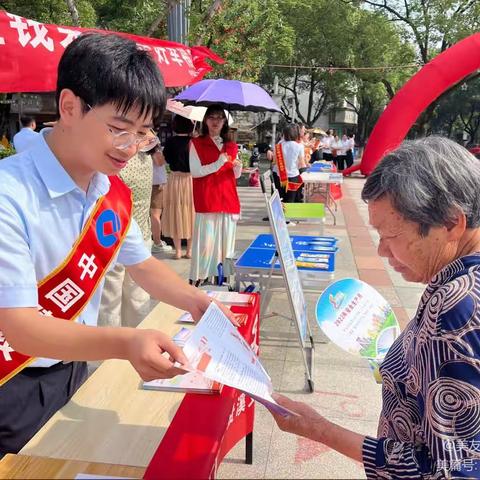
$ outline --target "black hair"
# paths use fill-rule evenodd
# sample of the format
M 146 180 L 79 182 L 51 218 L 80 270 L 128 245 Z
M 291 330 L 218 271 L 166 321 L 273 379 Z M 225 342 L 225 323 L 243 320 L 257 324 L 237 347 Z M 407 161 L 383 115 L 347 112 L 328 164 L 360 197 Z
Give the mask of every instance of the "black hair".
M 177 114 L 178 115 L 175 115 L 172 121 L 172 129 L 175 133 L 180 134 L 190 134 L 193 132 L 194 126 L 193 122 L 189 119 L 188 119 Z
M 229 131 L 228 120 L 225 114 L 225 112 L 221 105 L 213 104 L 208 107 L 205 113 L 204 118 L 202 122 L 201 135 L 205 136 L 209 135 L 208 127 L 206 123 L 206 118 L 212 114 L 220 113 L 224 116 L 225 120 L 224 124 L 221 130 L 220 135 L 224 142 L 230 141 L 228 135 Z
M 114 34 L 88 33 L 79 36 L 68 45 L 59 62 L 56 94 L 57 108 L 57 115 L 59 115 L 59 99 L 62 89 L 69 89 L 83 100 L 85 113 L 88 109 L 87 104 L 92 107 L 105 105 L 111 102 L 122 115 L 137 106 L 141 117 L 151 115 L 154 126 L 158 124 L 165 110 L 166 100 L 166 93 L 162 76 L 154 59 L 148 52 L 138 47 L 134 41 Z
M 35 121 L 34 117 L 30 116 L 22 115 L 20 118 L 20 123 L 22 127 L 28 127 Z
M 285 141 L 296 141 L 298 140 L 300 135 L 298 125 L 296 124 L 291 123 L 286 126 L 283 130 L 283 136 Z

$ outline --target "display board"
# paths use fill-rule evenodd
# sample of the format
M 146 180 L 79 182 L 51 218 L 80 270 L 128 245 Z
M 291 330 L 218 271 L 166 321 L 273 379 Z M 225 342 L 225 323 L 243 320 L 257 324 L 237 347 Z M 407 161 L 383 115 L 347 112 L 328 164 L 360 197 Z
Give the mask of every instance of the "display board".
M 301 281 L 296 262 L 281 202 L 278 192 L 276 190 L 269 200 L 269 216 L 281 268 L 282 268 L 289 296 L 294 314 L 294 318 L 299 332 L 302 345 L 304 348 L 307 331 L 307 317 L 306 304 Z
M 281 202 L 278 191 L 275 191 L 271 197 L 267 201 L 268 214 L 276 246 L 276 249 L 280 263 L 294 322 L 297 328 L 298 335 L 306 370 L 306 374 L 310 389 L 313 393 L 314 388 L 313 381 L 313 358 L 314 344 L 308 320 L 306 303 L 301 280 L 297 266 L 296 261 Z M 272 265 L 273 269 L 276 258 L 274 258 Z

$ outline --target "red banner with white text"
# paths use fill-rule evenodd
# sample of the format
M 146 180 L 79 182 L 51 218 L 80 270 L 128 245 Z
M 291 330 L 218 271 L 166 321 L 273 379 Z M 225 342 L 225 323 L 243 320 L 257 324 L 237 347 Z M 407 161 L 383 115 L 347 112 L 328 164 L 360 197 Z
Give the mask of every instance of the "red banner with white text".
M 220 395 L 186 394 L 147 469 L 144 475 L 144 480 L 177 479 L 208 479 L 215 478 L 217 469 L 226 454 L 243 438 L 253 431 L 254 417 L 254 401 L 241 391 L 224 386 Z M 248 313 L 248 321 L 240 327 L 239 331 L 258 354 L 260 322 L 259 318 L 260 296 L 254 293 L 255 298 L 254 303 L 248 306 L 232 306 L 231 310 L 236 313 Z
M 177 87 L 190 85 L 200 80 L 212 67 L 205 61 L 208 59 L 220 64 L 225 62 L 209 49 L 201 46 L 189 47 L 179 43 L 123 33 L 85 28 L 44 24 L 9 13 L 5 11 L 0 11 L 0 93 L 56 91 L 57 68 L 61 55 L 69 43 L 82 33 L 95 31 L 108 34 L 115 33 L 135 41 L 140 47 L 151 52 L 163 75 L 166 87 Z

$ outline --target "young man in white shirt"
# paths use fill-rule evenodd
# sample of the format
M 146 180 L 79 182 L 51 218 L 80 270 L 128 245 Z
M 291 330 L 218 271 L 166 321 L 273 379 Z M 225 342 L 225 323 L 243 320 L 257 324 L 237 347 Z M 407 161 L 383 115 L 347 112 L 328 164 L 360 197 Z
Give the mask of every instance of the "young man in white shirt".
M 86 377 L 86 361 L 115 358 L 128 360 L 144 380 L 172 377 L 181 372 L 173 362 L 186 363 L 184 353 L 161 331 L 126 328 L 96 327 L 104 274 L 116 262 L 124 264 L 131 277 L 154 298 L 191 312 L 196 321 L 202 316 L 212 300 L 202 291 L 190 286 L 165 264 L 154 258 L 145 247 L 141 233 L 135 221 L 130 221 L 132 203 L 130 192 L 117 175 L 137 152 L 150 150 L 158 140 L 150 131 L 164 113 L 166 97 L 162 77 L 153 58 L 133 42 L 117 35 L 83 34 L 66 47 L 58 68 L 57 93 L 58 121 L 53 128 L 42 132 L 27 150 L 0 162 L 0 351 L 0 455 L 17 452 L 53 414 L 66 403 Z
M 15 149 L 17 153 L 21 153 L 27 149 L 33 140 L 37 139 L 38 133 L 35 131 L 36 127 L 36 123 L 34 117 L 23 116 L 19 119 L 22 127 L 21 130 L 14 135 L 13 140 L 13 144 Z

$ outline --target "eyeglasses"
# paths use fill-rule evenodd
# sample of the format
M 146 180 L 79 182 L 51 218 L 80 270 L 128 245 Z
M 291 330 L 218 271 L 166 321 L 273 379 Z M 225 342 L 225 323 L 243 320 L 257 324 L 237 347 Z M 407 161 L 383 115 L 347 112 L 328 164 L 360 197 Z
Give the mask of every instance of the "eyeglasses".
M 159 139 L 151 129 L 149 133 L 152 135 L 141 135 L 126 131 L 114 132 L 112 128 L 105 123 L 89 104 L 85 104 L 88 108 L 101 123 L 104 123 L 113 137 L 112 144 L 117 150 L 125 150 L 135 144 L 139 152 L 148 152 L 161 142 Z

